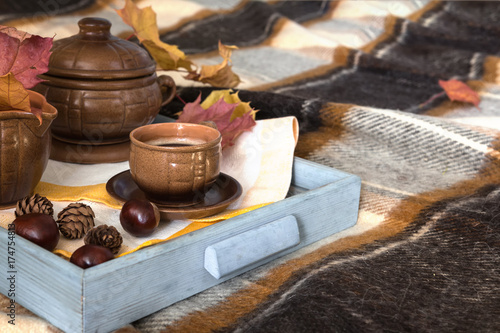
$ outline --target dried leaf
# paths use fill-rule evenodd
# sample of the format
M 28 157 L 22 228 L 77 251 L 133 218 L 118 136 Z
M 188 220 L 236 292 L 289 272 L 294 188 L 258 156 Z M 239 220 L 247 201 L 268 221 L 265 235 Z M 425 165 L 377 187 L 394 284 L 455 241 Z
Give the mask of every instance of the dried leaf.
M 251 112 L 249 112 L 239 117 L 238 117 L 231 121 L 224 123 L 221 127 L 220 131 L 224 134 L 222 138 L 222 148 L 229 144 L 229 146 L 233 145 L 236 139 L 239 135 L 245 131 L 250 131 L 256 124 L 256 123 L 252 116 Z
M 43 124 L 42 123 L 42 114 L 43 112 L 41 108 L 38 108 L 32 107 L 30 110 L 32 114 L 36 116 L 36 117 L 39 121 L 39 125 Z
M 233 114 L 239 103 L 227 103 L 222 96 L 213 104 L 206 109 L 200 105 L 201 97 L 201 93 L 193 103 L 187 103 L 184 108 L 177 121 L 177 122 L 198 123 L 205 121 L 213 121 L 217 127 L 222 136 L 222 148 L 234 144 L 234 140 L 244 131 L 248 131 L 256 124 L 253 118 L 253 110 L 249 111 L 241 116 L 233 119 L 231 119 Z
M 14 65 L 16 59 L 17 51 L 21 43 L 19 39 L 10 36 L 4 33 L 0 33 L 0 59 L 2 59 L 0 62 L 0 75 L 4 75 L 10 72 L 10 70 Z
M 0 26 L 0 68 L 0 111 L 11 110 L 20 110 L 32 112 L 39 120 L 42 124 L 42 110 L 30 107 L 29 95 L 26 89 L 32 88 L 42 80 L 36 75 L 45 73 L 48 69 L 48 64 L 52 46 L 53 38 L 45 38 L 18 30 L 12 27 Z
M 159 67 L 164 70 L 174 70 L 180 68 L 184 68 L 190 71 L 194 65 L 190 60 L 188 60 L 183 52 L 179 50 L 177 46 L 167 44 L 158 39 L 158 41 L 144 40 L 143 39 L 142 43 L 146 48 L 154 59 Z
M 198 74 L 195 64 L 190 60 L 186 56 L 176 45 L 170 45 L 160 40 L 157 24 L 156 15 L 151 6 L 141 9 L 134 4 L 131 0 L 126 0 L 124 8 L 116 11 L 126 24 L 133 28 L 135 34 L 141 43 L 149 52 L 161 69 L 166 70 L 176 70 L 180 68 L 185 68 L 188 72 L 186 79 L 210 84 L 215 87 L 236 87 L 241 81 L 238 75 L 233 72 L 230 65 L 230 57 L 233 49 L 237 49 L 237 46 L 229 46 L 223 45 L 219 40 L 219 53 L 223 59 L 222 63 L 215 65 L 204 65 Z
M 225 102 L 223 98 L 220 99 L 215 103 L 206 109 L 200 105 L 201 97 L 200 94 L 195 101 L 191 103 L 187 103 L 184 108 L 178 119 L 178 122 L 197 123 L 204 121 L 213 121 L 217 124 L 223 121 L 229 121 L 232 114 L 237 105 L 238 104 L 229 104 Z
M 235 46 L 226 46 L 219 41 L 219 53 L 223 59 L 222 63 L 215 65 L 203 65 L 199 74 L 195 72 L 191 72 L 184 78 L 210 84 L 215 87 L 227 87 L 229 88 L 236 87 L 241 81 L 238 75 L 233 72 L 230 65 L 230 58 L 233 50 L 238 48 Z
M 28 38 L 32 36 L 32 35 L 26 32 L 18 30 L 14 27 L 0 25 L 0 32 L 4 33 L 19 40 L 19 41 L 23 41 L 26 38 Z
M 224 90 L 215 90 L 210 93 L 200 105 L 205 109 L 212 105 L 222 97 L 226 103 L 234 104 L 238 104 L 231 116 L 231 121 L 238 117 L 240 117 L 249 112 L 253 119 L 255 119 L 255 115 L 257 111 L 250 106 L 250 102 L 243 102 L 239 97 L 237 92 L 235 92 L 231 89 Z
M 40 36 L 27 34 L 14 28 L 0 26 L 0 56 L 2 60 L 0 66 L 0 75 L 4 75 L 11 71 L 18 81 L 22 83 L 26 89 L 30 89 L 43 80 L 36 76 L 42 74 L 48 71 L 48 64 L 52 46 L 53 38 L 45 38 Z
M 124 8 L 116 11 L 126 24 L 132 27 L 139 40 L 144 39 L 154 39 L 158 35 L 158 31 L 156 17 L 156 13 L 153 11 L 151 6 L 146 7 L 141 9 L 134 4 L 131 0 L 127 0 L 125 4 Z
M 439 84 L 445 91 L 447 95 L 451 101 L 458 101 L 470 103 L 479 108 L 480 96 L 466 84 L 460 81 L 453 79 L 447 81 L 439 80 Z
M 16 110 L 31 111 L 29 96 L 27 91 L 24 87 L 21 82 L 17 80 L 11 72 L 0 77 L 0 111 L 12 110 Z M 38 119 L 41 121 L 41 118 Z
M 204 121 L 209 120 L 205 113 L 205 109 L 200 105 L 201 99 L 201 92 L 195 101 L 190 103 L 186 103 L 182 111 L 178 114 L 179 116 L 177 122 L 190 123 L 200 123 Z
M 186 58 L 185 54 L 174 45 L 170 45 L 161 41 L 159 37 L 159 33 L 157 24 L 156 15 L 151 6 L 141 9 L 134 4 L 131 0 L 127 0 L 124 8 L 116 11 L 126 24 L 132 27 L 139 41 L 143 44 L 160 67 L 165 70 L 174 70 L 178 68 L 184 68 L 191 72 L 193 65 L 191 61 Z

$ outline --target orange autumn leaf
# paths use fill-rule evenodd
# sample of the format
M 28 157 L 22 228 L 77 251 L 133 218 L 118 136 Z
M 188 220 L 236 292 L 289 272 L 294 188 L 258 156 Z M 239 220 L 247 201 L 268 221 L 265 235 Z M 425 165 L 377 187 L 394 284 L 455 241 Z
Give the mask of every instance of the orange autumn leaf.
M 24 87 L 21 82 L 15 79 L 14 75 L 10 72 L 0 77 L 0 111 L 14 110 L 31 111 L 29 96 L 27 91 Z M 41 121 L 41 118 L 38 119 Z
M 229 46 L 222 44 L 219 40 L 219 54 L 223 59 L 222 63 L 215 65 L 203 65 L 199 74 L 192 72 L 185 78 L 209 84 L 215 87 L 223 87 L 232 88 L 237 86 L 241 81 L 238 75 L 233 72 L 230 65 L 230 58 L 233 50 L 239 48 L 235 46 Z
M 34 115 L 36 116 L 36 117 L 39 121 L 39 125 L 42 125 L 42 121 L 43 121 L 42 117 L 42 113 L 43 113 L 42 109 L 38 108 L 31 108 L 30 112 Z
M 141 43 L 148 51 L 157 63 L 159 67 L 165 70 L 175 70 L 179 68 L 184 68 L 191 72 L 193 64 L 186 56 L 176 45 L 170 45 L 161 41 L 159 36 L 156 15 L 151 6 L 146 7 L 142 9 L 136 6 L 131 0 L 127 0 L 124 8 L 116 11 L 126 24 L 130 26 L 134 29 L 135 34 Z
M 445 91 L 447 95 L 451 101 L 459 101 L 473 104 L 477 107 L 479 107 L 480 98 L 477 92 L 472 89 L 466 84 L 460 81 L 453 79 L 447 81 L 439 80 L 439 84 Z

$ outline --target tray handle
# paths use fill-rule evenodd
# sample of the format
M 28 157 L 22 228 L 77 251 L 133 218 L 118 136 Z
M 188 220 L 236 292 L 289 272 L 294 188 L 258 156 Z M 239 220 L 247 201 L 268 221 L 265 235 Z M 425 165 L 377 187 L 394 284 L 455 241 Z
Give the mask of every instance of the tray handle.
M 290 215 L 285 217 L 263 225 L 251 230 L 236 235 L 211 245 L 205 248 L 204 267 L 214 278 L 219 279 L 235 272 L 247 266 L 254 264 L 280 252 L 290 248 L 300 243 L 300 236 L 297 221 L 294 216 Z

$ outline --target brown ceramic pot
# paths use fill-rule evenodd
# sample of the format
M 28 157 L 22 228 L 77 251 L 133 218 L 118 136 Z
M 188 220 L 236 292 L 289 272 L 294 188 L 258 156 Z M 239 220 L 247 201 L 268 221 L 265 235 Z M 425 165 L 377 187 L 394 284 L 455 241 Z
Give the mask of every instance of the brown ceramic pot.
M 47 164 L 49 157 L 51 145 L 51 137 L 49 127 L 57 115 L 57 110 L 47 102 L 43 96 L 33 91 L 28 91 L 32 108 L 42 109 L 42 124 L 40 125 L 38 119 L 30 112 L 16 110 L 0 112 L 0 206 L 8 206 L 28 195 L 30 195 L 40 180 Z
M 205 194 L 216 180 L 220 172 L 221 136 L 216 129 L 206 126 L 197 124 L 175 123 L 161 123 L 144 126 L 136 129 L 130 133 L 131 144 L 129 161 L 131 175 L 139 188 L 145 193 L 147 198 L 161 205 L 176 206 L 181 207 L 195 204 L 203 200 Z
M 52 125 L 52 132 L 57 139 L 71 143 L 97 145 L 124 142 L 128 140 L 128 135 L 133 129 L 152 122 L 162 106 L 170 102 L 176 91 L 175 83 L 171 77 L 164 75 L 156 77 L 156 64 L 145 50 L 136 44 L 110 35 L 111 23 L 105 19 L 95 18 L 84 18 L 78 22 L 81 31 L 76 35 L 54 42 L 50 59 L 48 72 L 40 77 L 46 81 L 37 85 L 36 90 L 46 96 L 47 101 L 58 109 L 59 115 Z

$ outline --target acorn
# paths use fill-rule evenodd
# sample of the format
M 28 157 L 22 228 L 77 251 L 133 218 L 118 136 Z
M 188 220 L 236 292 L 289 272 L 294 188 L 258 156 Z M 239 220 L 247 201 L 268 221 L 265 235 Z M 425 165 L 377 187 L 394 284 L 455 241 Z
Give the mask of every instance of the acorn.
M 29 213 L 17 217 L 13 222 L 15 226 L 15 233 L 20 236 L 50 251 L 54 250 L 58 243 L 60 236 L 59 230 L 57 224 L 51 215 L 40 213 Z
M 92 267 L 107 261 L 113 259 L 114 257 L 113 253 L 107 248 L 99 245 L 88 244 L 82 246 L 75 251 L 70 258 L 70 262 L 84 269 L 87 268 Z
M 155 231 L 159 224 L 160 218 L 160 214 L 157 206 L 147 200 L 135 199 L 130 199 L 123 206 L 120 213 L 120 222 L 124 230 L 136 237 L 143 237 L 151 235 Z

